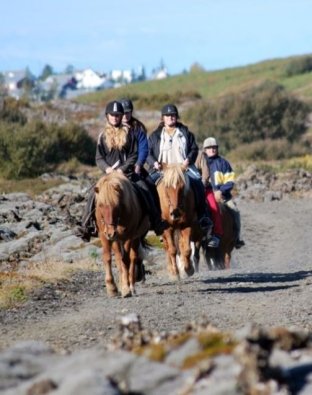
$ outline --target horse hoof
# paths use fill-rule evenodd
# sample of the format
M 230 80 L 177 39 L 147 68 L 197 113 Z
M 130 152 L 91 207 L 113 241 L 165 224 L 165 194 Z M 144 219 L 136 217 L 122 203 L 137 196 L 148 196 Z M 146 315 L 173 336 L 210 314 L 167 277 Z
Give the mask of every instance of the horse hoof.
M 110 297 L 114 297 L 118 296 L 118 291 L 116 290 L 111 290 L 107 289 L 107 295 Z
M 175 274 L 169 273 L 169 279 L 174 282 L 179 282 L 180 280 L 180 276 L 179 274 Z
M 124 298 L 127 298 L 132 296 L 132 292 L 130 290 L 122 292 L 122 295 L 120 295 Z
M 185 271 L 188 277 L 189 275 L 189 277 L 192 276 L 194 273 L 194 268 L 191 264 L 186 270 L 185 268 Z

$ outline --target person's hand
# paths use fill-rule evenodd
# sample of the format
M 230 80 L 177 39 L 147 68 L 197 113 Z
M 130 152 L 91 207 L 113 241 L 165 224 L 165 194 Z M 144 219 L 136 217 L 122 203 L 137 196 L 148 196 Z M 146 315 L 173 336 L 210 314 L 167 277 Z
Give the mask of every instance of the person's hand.
M 187 157 L 183 162 L 182 164 L 184 168 L 187 168 L 189 165 L 189 160 Z
M 107 173 L 105 174 L 109 174 L 112 173 L 113 169 L 112 167 L 108 167 L 105 172 Z
M 122 169 L 118 168 L 117 171 L 119 173 L 123 174 L 123 173 Z
M 136 164 L 134 170 L 136 174 L 141 174 L 141 166 L 137 164 L 137 166 Z
M 154 169 L 159 170 L 161 169 L 161 166 L 159 162 L 157 161 L 155 162 L 154 163 Z
M 222 192 L 219 190 L 215 191 L 214 190 L 214 195 L 216 200 L 218 203 L 223 201 Z

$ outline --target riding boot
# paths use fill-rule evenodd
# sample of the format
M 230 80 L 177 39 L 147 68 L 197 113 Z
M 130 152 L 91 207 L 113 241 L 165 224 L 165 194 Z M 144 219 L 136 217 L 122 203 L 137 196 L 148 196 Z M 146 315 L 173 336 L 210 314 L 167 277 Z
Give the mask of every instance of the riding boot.
M 89 242 L 92 236 L 93 237 L 97 237 L 98 235 L 95 218 L 95 192 L 93 188 L 92 188 L 89 195 L 86 206 L 85 205 L 84 213 L 82 219 L 81 224 L 82 225 L 77 228 L 76 233 L 77 236 L 82 238 L 85 241 Z

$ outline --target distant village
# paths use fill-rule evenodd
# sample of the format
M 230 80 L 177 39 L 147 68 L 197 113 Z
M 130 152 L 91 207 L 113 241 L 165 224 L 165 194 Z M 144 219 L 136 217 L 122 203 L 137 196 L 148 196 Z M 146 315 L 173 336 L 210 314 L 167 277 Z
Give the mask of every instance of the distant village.
M 48 65 L 45 66 L 40 76 L 33 75 L 29 69 L 0 72 L 0 96 L 9 96 L 18 99 L 25 97 L 31 100 L 38 101 L 50 101 L 58 98 L 65 99 L 71 99 L 83 94 L 118 87 L 124 85 L 147 80 L 157 80 L 167 78 L 169 75 L 162 61 L 160 66 L 152 71 L 152 74 L 148 79 L 143 66 L 139 67 L 138 71 L 128 70 L 113 70 L 107 73 L 99 73 L 91 68 L 87 68 L 82 70 L 75 70 L 73 66 L 69 66 L 64 73 L 54 73 L 52 67 Z

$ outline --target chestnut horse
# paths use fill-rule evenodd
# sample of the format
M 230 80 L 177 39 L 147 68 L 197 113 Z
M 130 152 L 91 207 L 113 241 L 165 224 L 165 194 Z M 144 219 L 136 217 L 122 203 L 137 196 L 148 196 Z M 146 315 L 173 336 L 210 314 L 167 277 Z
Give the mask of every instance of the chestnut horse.
M 140 255 L 140 242 L 144 237 L 150 226 L 148 214 L 144 211 L 140 203 L 134 186 L 129 179 L 122 174 L 115 171 L 107 175 L 103 176 L 97 183 L 95 187 L 96 205 L 95 216 L 103 251 L 103 258 L 105 274 L 105 280 L 108 296 L 115 296 L 119 293 L 113 276 L 112 265 L 112 255 L 114 254 L 116 264 L 119 274 L 119 286 L 122 297 L 126 297 L 135 294 L 135 283 L 136 267 L 142 263 Z
M 222 221 L 223 234 L 221 238 L 219 248 L 209 248 L 204 251 L 205 259 L 208 265 L 208 269 L 219 269 L 230 268 L 231 255 L 233 250 L 235 246 L 236 235 L 235 233 L 234 218 L 230 208 L 223 202 L 218 202 L 219 209 L 221 213 Z M 197 158 L 196 162 L 196 166 L 199 170 L 202 176 L 202 180 L 207 189 L 208 188 L 210 175 L 206 154 L 204 152 L 200 152 Z M 208 206 L 209 204 L 207 200 Z
M 168 165 L 164 167 L 163 175 L 160 179 L 157 185 L 161 208 L 162 218 L 168 222 L 169 226 L 163 233 L 163 241 L 167 256 L 167 266 L 169 274 L 175 279 L 186 276 L 190 276 L 194 274 L 194 268 L 192 262 L 192 255 L 191 240 L 201 241 L 202 235 L 199 227 L 197 224 L 197 217 L 195 205 L 194 194 L 190 184 L 189 178 L 185 174 L 183 165 L 178 165 Z

